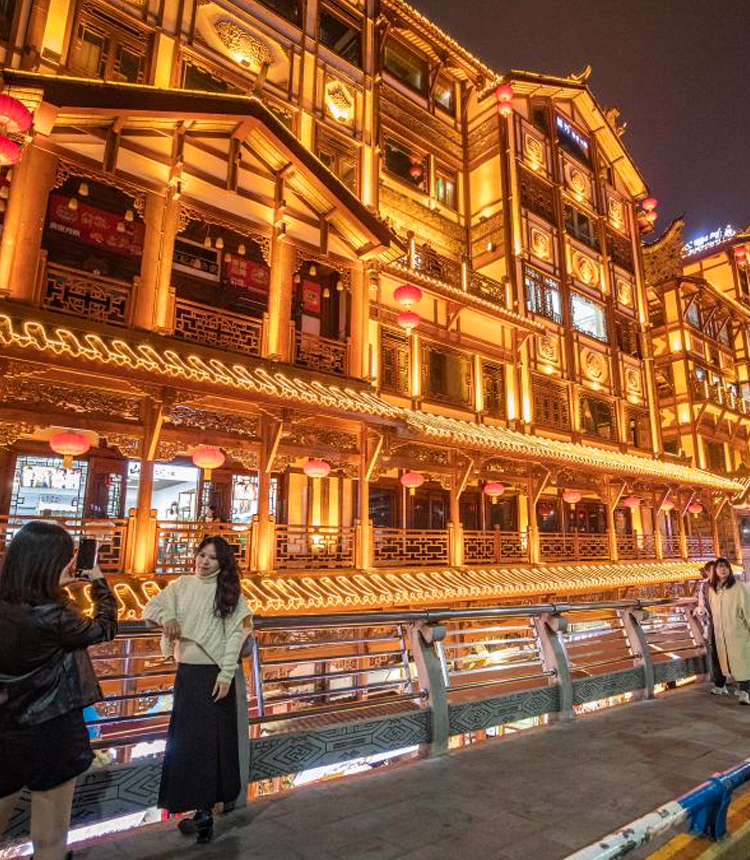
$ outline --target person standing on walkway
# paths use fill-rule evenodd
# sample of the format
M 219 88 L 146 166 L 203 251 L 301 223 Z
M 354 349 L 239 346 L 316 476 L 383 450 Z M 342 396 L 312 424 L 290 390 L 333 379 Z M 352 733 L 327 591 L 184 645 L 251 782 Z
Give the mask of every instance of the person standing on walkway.
M 714 685 L 710 692 L 714 696 L 728 695 L 728 690 L 726 684 L 726 677 L 722 671 L 718 656 L 708 593 L 715 562 L 706 562 L 700 569 L 701 579 L 697 589 L 697 605 L 694 611 L 694 615 L 701 626 L 705 645 L 709 672 Z
M 722 557 L 715 561 L 708 592 L 717 655 L 721 673 L 724 677 L 724 684 L 716 684 L 725 688 L 726 678 L 730 674 L 734 677 L 739 689 L 738 698 L 741 705 L 750 705 L 750 594 L 743 583 L 736 581 L 729 561 Z M 717 680 L 721 680 L 721 676 L 717 676 Z
M 31 836 L 36 860 L 59 860 L 71 856 L 66 847 L 76 777 L 88 769 L 94 757 L 82 710 L 103 698 L 86 647 L 113 639 L 117 631 L 117 603 L 99 567 L 80 573 L 89 582 L 94 614 L 87 618 L 68 600 L 62 587 L 76 580 L 76 555 L 71 535 L 58 524 L 34 520 L 21 528 L 10 543 L 0 571 L 0 837 L 4 833 L 23 787 L 31 791 Z
M 235 675 L 242 646 L 252 626 L 251 613 L 242 594 L 240 578 L 231 546 L 221 537 L 210 536 L 201 541 L 195 557 L 195 575 L 184 575 L 173 581 L 144 607 L 144 617 L 157 623 L 163 628 L 162 651 L 166 657 L 173 656 L 178 665 L 174 687 L 173 702 L 161 779 L 158 806 L 173 814 L 195 810 L 194 818 L 181 820 L 180 829 L 185 833 L 196 832 L 198 843 L 210 842 L 213 831 L 212 809 L 216 803 L 230 804 L 236 800 L 241 788 L 239 756 Z

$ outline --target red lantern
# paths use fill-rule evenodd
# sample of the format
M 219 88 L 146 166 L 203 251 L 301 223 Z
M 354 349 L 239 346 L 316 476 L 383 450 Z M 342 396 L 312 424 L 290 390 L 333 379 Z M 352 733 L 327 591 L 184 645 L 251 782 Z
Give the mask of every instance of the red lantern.
M 501 116 L 505 117 L 509 117 L 513 112 L 512 106 L 510 102 L 498 102 L 498 110 Z
M 499 482 L 489 482 L 484 487 L 484 493 L 491 498 L 492 504 L 496 504 L 498 498 L 504 494 L 505 490 L 505 486 Z
M 204 470 L 204 480 L 211 481 L 212 470 L 221 467 L 225 461 L 225 456 L 221 450 L 215 447 L 203 445 L 196 448 L 192 455 L 192 460 L 195 465 Z
M 570 504 L 574 504 L 580 501 L 582 497 L 581 491 L 575 490 L 564 490 L 562 497 L 564 501 Z
M 405 311 L 398 314 L 396 318 L 397 324 L 409 334 L 410 334 L 413 329 L 419 325 L 421 318 L 418 314 L 412 311 Z
M 327 477 L 331 471 L 331 467 L 329 463 L 321 459 L 316 459 L 312 458 L 307 461 L 303 467 L 303 472 L 309 477 L 314 479 Z
M 416 181 L 421 180 L 423 175 L 424 171 L 423 165 L 417 160 L 413 160 L 409 168 L 409 175 Z
M 422 292 L 417 286 L 410 284 L 405 284 L 398 287 L 394 292 L 394 300 L 408 310 L 422 299 Z
M 508 84 L 501 84 L 495 90 L 495 94 L 496 98 L 499 103 L 508 103 L 512 100 L 514 93 L 512 86 Z
M 658 206 L 658 200 L 653 197 L 649 197 L 644 200 L 641 205 L 642 209 L 646 212 L 655 210 Z
M 4 127 L 7 133 L 25 133 L 30 128 L 32 121 L 32 115 L 23 103 L 17 99 L 5 93 L 0 93 L 0 125 Z
M 633 495 L 628 495 L 623 501 L 623 505 L 629 508 L 636 508 L 640 507 L 641 501 L 637 496 Z
M 20 159 L 21 153 L 21 147 L 13 141 L 6 137 L 0 135 L 0 167 L 5 167 L 17 164 Z
M 692 502 L 688 507 L 688 512 L 692 514 L 697 515 L 703 512 L 703 505 L 699 502 Z
M 648 222 L 653 224 L 657 220 L 658 216 L 656 210 L 650 210 L 645 213 L 645 217 Z
M 421 473 L 410 471 L 405 471 L 400 478 L 400 483 L 409 490 L 409 494 L 413 496 L 416 488 L 420 487 L 424 483 L 425 479 Z
M 49 441 L 49 445 L 52 451 L 63 456 L 63 468 L 68 469 L 72 468 L 73 457 L 85 454 L 90 448 L 90 442 L 86 437 L 79 433 L 69 431 L 65 431 L 53 435 Z
M 667 499 L 662 504 L 660 510 L 666 512 L 672 511 L 675 507 L 675 505 L 672 501 Z
M 743 263 L 745 262 L 747 254 L 746 250 L 744 246 L 736 246 L 734 250 L 735 257 L 738 262 Z

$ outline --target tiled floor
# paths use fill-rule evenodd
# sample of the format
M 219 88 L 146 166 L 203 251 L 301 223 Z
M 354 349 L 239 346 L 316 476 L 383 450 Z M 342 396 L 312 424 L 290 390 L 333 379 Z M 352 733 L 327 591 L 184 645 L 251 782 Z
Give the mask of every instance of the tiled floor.
M 202 857 L 208 860 L 331 860 L 335 858 L 358 860 L 473 860 L 558 860 L 600 836 L 688 790 L 714 772 L 728 768 L 750 754 L 750 708 L 741 708 L 733 697 L 716 701 L 703 685 L 669 692 L 655 701 L 634 704 L 576 719 L 573 723 L 553 726 L 468 748 L 439 759 L 424 760 L 346 780 L 325 783 L 254 803 L 251 807 L 218 820 L 214 842 L 200 847 L 171 828 L 153 830 L 77 852 L 81 860 L 169 860 L 180 857 Z

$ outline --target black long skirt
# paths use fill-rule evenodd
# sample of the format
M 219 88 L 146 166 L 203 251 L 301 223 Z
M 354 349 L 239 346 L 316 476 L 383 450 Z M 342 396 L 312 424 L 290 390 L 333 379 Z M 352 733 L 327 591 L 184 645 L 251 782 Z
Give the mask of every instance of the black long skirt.
M 215 703 L 211 695 L 219 670 L 216 665 L 197 665 L 180 663 L 177 672 L 174 687 L 173 709 L 170 721 L 161 779 L 158 806 L 172 813 L 211 808 L 215 803 L 235 801 L 241 789 L 238 753 L 238 737 L 235 684 L 233 680 L 227 697 Z

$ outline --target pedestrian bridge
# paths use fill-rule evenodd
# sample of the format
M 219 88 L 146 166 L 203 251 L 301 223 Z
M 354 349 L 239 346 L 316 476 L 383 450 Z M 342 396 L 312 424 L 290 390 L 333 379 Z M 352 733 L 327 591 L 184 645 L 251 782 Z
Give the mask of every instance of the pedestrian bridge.
M 204 856 L 285 858 L 421 858 L 452 850 L 457 858 L 562 858 L 750 755 L 750 711 L 731 698 L 712 699 L 705 685 L 688 682 L 705 671 L 704 646 L 691 614 L 692 600 L 677 600 L 529 606 L 258 620 L 254 653 L 246 668 L 248 701 L 240 704 L 238 718 L 247 726 L 242 768 L 251 784 L 268 786 L 290 775 L 333 766 L 411 754 L 413 760 L 360 777 L 326 782 L 303 790 L 252 798 L 248 806 L 220 819 L 215 843 Z M 108 751 L 109 761 L 80 778 L 74 809 L 74 827 L 142 811 L 154 805 L 160 768 L 159 755 L 140 757 L 134 752 L 164 737 L 172 668 L 158 664 L 153 631 L 132 625 L 123 637 L 97 655 L 107 698 L 90 724 L 101 733 L 95 745 Z M 117 852 L 132 858 L 176 856 L 187 846 L 180 835 L 153 824 L 116 841 Z M 27 823 L 27 806 L 21 803 L 7 836 L 21 836 Z M 113 856 L 110 842 L 86 850 L 92 860 Z M 512 728 L 499 740 L 471 743 Z M 623 705 L 586 713 L 614 701 Z

